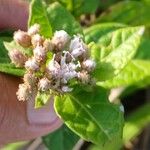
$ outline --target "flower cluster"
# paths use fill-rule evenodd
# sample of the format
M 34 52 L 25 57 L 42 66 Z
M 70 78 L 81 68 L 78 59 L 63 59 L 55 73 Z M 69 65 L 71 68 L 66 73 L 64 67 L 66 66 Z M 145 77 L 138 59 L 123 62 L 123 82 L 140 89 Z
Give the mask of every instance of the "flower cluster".
M 19 85 L 19 88 L 17 94 L 19 100 L 27 100 L 31 98 L 33 92 L 42 91 L 42 92 L 53 91 L 61 93 L 71 92 L 74 89 L 70 86 L 73 82 L 76 83 L 78 82 L 83 84 L 87 84 L 91 82 L 91 78 L 90 74 L 95 67 L 95 62 L 89 58 L 88 49 L 87 45 L 84 42 L 80 35 L 75 35 L 71 38 L 65 30 L 56 31 L 51 39 L 46 39 L 40 35 L 40 25 L 36 24 L 31 26 L 27 32 L 21 31 L 20 30 L 14 33 L 14 38 L 15 42 L 25 48 L 31 48 L 32 56 L 27 56 L 22 52 L 16 49 L 11 51 L 9 55 L 13 63 L 18 67 L 23 67 L 27 70 L 24 76 L 24 83 Z

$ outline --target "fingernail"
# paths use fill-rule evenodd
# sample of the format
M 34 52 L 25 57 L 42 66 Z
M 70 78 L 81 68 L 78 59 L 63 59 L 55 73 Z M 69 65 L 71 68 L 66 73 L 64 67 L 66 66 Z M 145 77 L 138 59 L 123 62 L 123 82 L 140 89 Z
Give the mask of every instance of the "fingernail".
M 41 123 L 41 125 L 44 124 L 42 125 L 51 124 L 53 122 L 54 122 L 58 119 L 59 119 L 56 114 L 53 107 L 53 99 L 51 99 L 48 104 L 40 108 L 36 109 L 34 107 L 34 100 L 29 100 L 27 103 L 27 115 L 29 123 L 32 124 L 40 125 Z

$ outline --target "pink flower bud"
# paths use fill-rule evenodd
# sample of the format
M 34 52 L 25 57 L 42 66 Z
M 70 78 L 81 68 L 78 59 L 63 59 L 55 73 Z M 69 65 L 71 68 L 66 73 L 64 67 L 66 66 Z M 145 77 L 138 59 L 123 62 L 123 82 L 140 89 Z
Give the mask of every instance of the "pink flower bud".
M 22 46 L 25 47 L 27 47 L 31 46 L 31 38 L 26 32 L 19 30 L 18 31 L 14 33 L 14 40 Z
M 27 57 L 20 51 L 16 49 L 12 49 L 14 50 L 9 51 L 9 56 L 12 62 L 12 63 L 16 65 L 16 67 L 23 67 L 27 59 Z
M 33 59 L 29 59 L 29 60 L 25 62 L 25 68 L 31 71 L 38 71 L 39 69 L 40 68 L 38 62 L 34 59 L 36 58 L 31 58 Z
M 38 34 L 36 34 L 32 36 L 32 38 L 31 42 L 34 48 L 35 47 L 39 45 L 40 47 L 42 45 L 44 40 L 43 41 L 43 37 L 42 37 Z
M 48 91 L 46 90 L 50 89 L 50 82 L 47 78 L 44 78 L 40 79 L 38 84 L 39 90 L 44 91 Z
M 90 78 L 89 74 L 85 71 L 82 71 L 78 73 L 78 78 L 83 84 L 87 84 L 90 80 Z
M 40 25 L 39 24 L 35 24 L 28 29 L 28 33 L 31 37 L 32 36 L 36 34 L 39 33 L 40 29 Z
M 34 56 L 34 57 L 37 61 L 38 62 L 44 62 L 46 55 L 46 51 L 44 47 L 40 46 L 35 46 L 37 47 L 33 50 Z
M 24 84 L 19 84 L 19 88 L 16 94 L 19 101 L 23 101 L 28 100 L 31 98 L 31 92 L 29 88 L 27 88 L 29 87 Z
M 55 46 L 56 49 L 60 50 L 64 48 L 65 48 L 66 44 L 69 42 L 70 38 L 70 37 L 67 32 L 63 31 L 65 30 L 59 30 L 61 31 L 56 31 L 54 34 L 53 39 L 52 37 L 52 42 Z
M 96 64 L 93 60 L 88 59 L 84 61 L 83 61 L 82 65 L 83 69 L 85 69 L 90 72 L 91 71 L 95 68 Z
M 46 50 L 47 51 L 53 51 L 54 47 L 54 46 L 50 40 L 46 39 L 43 44 L 43 46 Z
M 37 79 L 37 77 L 35 76 L 36 75 L 30 72 L 27 72 L 24 76 L 23 81 L 24 79 L 24 83 L 29 87 L 32 88 L 36 87 Z

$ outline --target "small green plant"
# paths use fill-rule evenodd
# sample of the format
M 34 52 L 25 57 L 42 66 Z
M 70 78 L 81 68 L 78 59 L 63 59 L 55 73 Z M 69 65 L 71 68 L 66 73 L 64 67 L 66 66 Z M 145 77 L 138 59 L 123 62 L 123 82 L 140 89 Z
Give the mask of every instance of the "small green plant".
M 35 109 L 43 106 L 50 100 L 54 100 L 54 107 L 57 114 L 64 122 L 67 126 L 63 126 L 55 132 L 43 138 L 44 143 L 48 146 L 51 145 L 55 149 L 62 149 L 71 150 L 80 137 L 86 140 L 98 145 L 99 149 L 110 150 L 116 150 L 120 148 L 123 142 L 125 143 L 133 137 L 128 135 L 125 131 L 123 137 L 124 117 L 124 111 L 121 102 L 113 103 L 109 102 L 109 96 L 112 88 L 127 87 L 131 85 L 144 86 L 148 85 L 150 80 L 146 80 L 150 75 L 150 61 L 142 58 L 146 56 L 146 50 L 149 43 L 148 34 L 149 16 L 144 16 L 141 18 L 137 19 L 130 15 L 130 9 L 134 8 L 138 9 L 139 5 L 142 6 L 143 11 L 138 11 L 140 16 L 147 14 L 148 8 L 145 3 L 133 1 L 121 2 L 112 7 L 109 13 L 104 13 L 99 17 L 95 21 L 91 26 L 82 28 L 77 20 L 81 13 L 94 13 L 98 5 L 93 5 L 93 10 L 89 9 L 89 4 L 83 0 L 86 5 L 81 7 L 74 4 L 69 1 L 53 2 L 49 5 L 41 0 L 32 0 L 30 4 L 30 14 L 27 32 L 18 30 L 14 34 L 14 40 L 7 42 L 2 39 L 0 41 L 0 48 L 2 51 L 0 54 L 0 71 L 17 76 L 24 76 L 24 83 L 19 85 L 17 95 L 19 100 L 26 100 L 35 99 Z M 54 144 L 58 140 L 62 142 L 61 135 L 65 138 L 63 143 L 59 146 Z M 125 126 L 126 131 L 130 128 L 129 119 Z M 125 16 L 126 10 L 129 17 Z M 134 131 L 133 136 L 138 132 Z M 141 52 L 140 48 L 145 50 Z M 129 4 L 131 8 L 127 8 Z M 132 19 L 132 24 L 129 23 Z M 83 5 L 79 3 L 77 5 Z

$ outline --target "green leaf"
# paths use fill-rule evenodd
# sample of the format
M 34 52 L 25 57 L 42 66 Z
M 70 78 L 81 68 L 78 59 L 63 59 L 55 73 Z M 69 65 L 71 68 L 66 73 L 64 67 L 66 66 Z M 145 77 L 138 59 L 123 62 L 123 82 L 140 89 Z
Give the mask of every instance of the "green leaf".
M 129 86 L 135 84 L 133 85 L 139 84 L 139 82 L 144 80 L 145 79 L 150 78 L 150 61 L 138 60 L 132 60 L 118 75 L 113 78 L 112 79 L 101 82 L 97 82 L 97 85 L 102 86 L 106 88 L 114 88 L 122 86 Z
M 143 27 L 128 27 L 126 28 L 118 29 L 118 30 L 111 33 L 110 33 L 109 37 L 107 34 L 106 36 L 108 41 L 106 49 L 107 50 L 109 49 L 110 52 L 104 57 L 102 58 L 100 63 L 97 64 L 97 67 L 93 73 L 93 76 L 98 80 L 106 80 L 115 76 L 123 69 L 134 56 L 137 50 L 139 45 L 140 45 L 141 39 L 144 29 Z
M 20 51 L 27 56 L 30 57 L 32 56 L 32 49 L 30 48 L 24 48 L 14 41 L 10 41 L 12 42 L 4 42 L 4 45 L 7 51 L 5 52 L 9 51 L 8 52 L 12 50 L 16 49 Z
M 120 28 L 126 27 L 125 26 L 125 25 L 117 23 L 100 23 L 102 24 L 97 24 L 87 28 L 84 30 L 85 38 L 86 43 L 95 42 L 97 44 L 99 44 L 101 38 L 107 34 L 116 30 Z
M 49 150 L 72 150 L 76 143 L 78 142 L 79 138 L 79 137 L 70 130 L 67 126 L 63 125 L 62 127 L 55 131 L 43 137 L 43 141 L 45 145 L 46 145 Z M 58 143 L 60 144 L 55 144 Z
M 123 132 L 123 139 L 124 143 L 127 143 L 132 140 L 138 135 L 142 132 L 143 128 L 147 126 L 150 122 L 150 104 L 146 104 L 142 106 L 135 111 L 127 117 Z
M 30 4 L 30 10 L 28 24 L 29 27 L 35 24 L 36 23 L 38 23 L 40 26 L 40 31 L 41 35 L 42 35 L 46 37 L 51 37 L 52 35 L 52 29 L 48 19 L 46 9 L 42 1 L 43 0 L 32 0 L 32 2 Z
M 16 68 L 13 64 L 10 63 L 10 60 L 8 56 L 8 52 L 4 46 L 3 42 L 0 38 L 0 72 L 6 73 L 17 76 L 23 76 L 24 72 L 24 70 L 20 68 Z
M 7 63 L 0 63 L 0 72 L 1 72 L 13 75 L 18 76 L 23 76 L 25 72 L 25 70 L 20 68 L 16 68 L 13 64 Z
M 82 30 L 79 23 L 77 22 L 76 21 L 74 17 L 62 6 L 58 3 L 56 2 L 52 4 L 47 8 L 47 11 L 49 20 L 51 23 L 51 24 L 53 31 L 60 30 L 65 30 L 68 34 L 73 35 L 78 33 L 83 35 Z
M 135 56 L 135 59 L 141 59 L 146 60 L 150 60 L 150 52 L 149 54 L 150 48 L 150 39 L 148 38 L 142 38 L 142 40 L 137 52 Z
M 72 12 L 75 16 L 79 16 L 83 14 L 86 14 L 95 13 L 95 12 L 99 6 L 100 5 L 100 1 L 98 0 L 73 0 L 73 12 Z
M 36 96 L 35 101 L 35 108 L 39 108 L 45 105 L 50 99 L 50 96 L 51 98 L 50 92 L 43 92 L 39 91 Z
M 141 2 L 133 1 L 124 1 L 119 3 L 118 3 L 112 6 L 107 10 L 97 19 L 96 23 L 105 22 L 118 22 L 127 24 L 136 25 L 145 25 L 149 26 L 150 24 L 150 10 L 148 5 Z
M 58 115 L 64 120 L 65 124 L 77 134 L 86 140 L 97 144 L 102 147 L 108 142 L 112 142 L 114 140 L 119 141 L 121 139 L 123 123 L 123 114 L 119 108 L 119 105 L 110 104 L 107 98 L 108 96 L 107 91 L 99 87 L 94 87 L 90 90 L 84 90 L 87 88 L 83 87 L 84 88 L 77 87 L 77 88 L 73 90 L 76 91 L 71 95 L 57 96 L 54 103 L 55 109 Z

